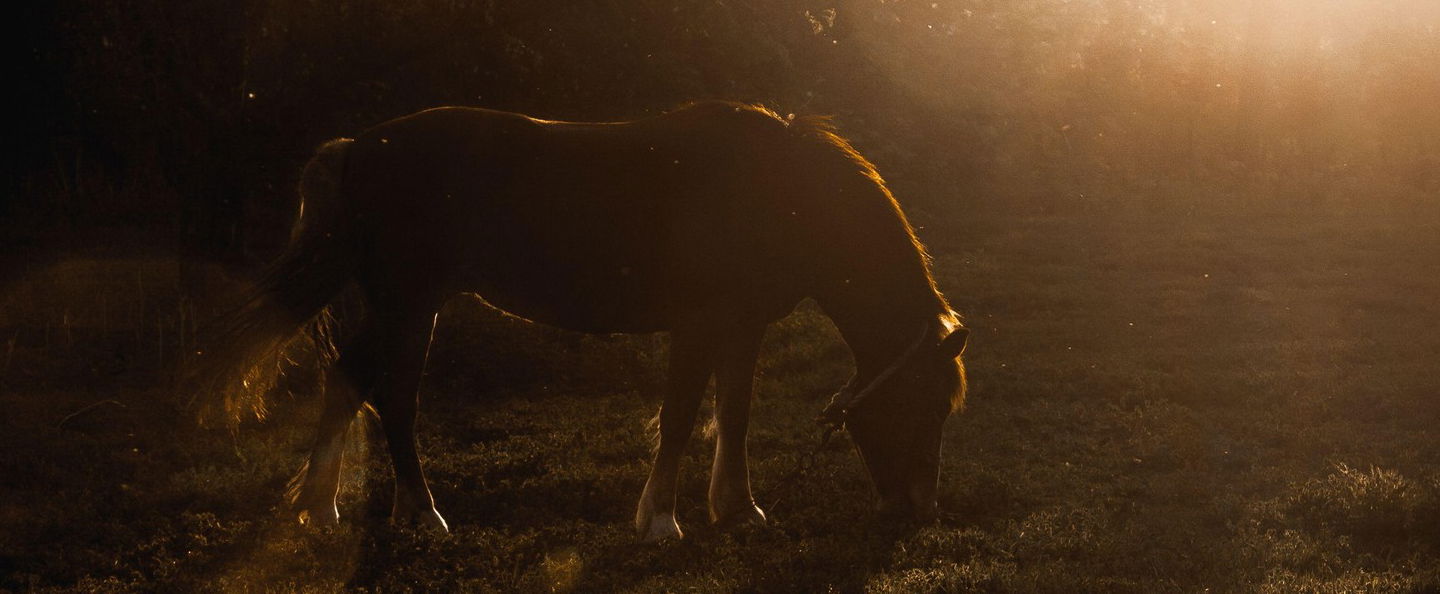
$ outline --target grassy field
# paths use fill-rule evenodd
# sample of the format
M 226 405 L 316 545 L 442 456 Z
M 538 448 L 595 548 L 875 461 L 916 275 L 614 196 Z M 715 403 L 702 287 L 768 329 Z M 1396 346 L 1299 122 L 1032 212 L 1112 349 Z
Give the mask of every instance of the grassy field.
M 301 460 L 317 404 L 310 398 L 281 399 L 272 420 L 229 433 L 195 428 L 157 381 L 167 319 L 162 265 L 134 260 L 32 266 L 0 295 L 0 453 L 0 591 L 378 590 L 553 591 L 1440 592 L 1440 221 L 1434 216 L 1163 215 L 1154 213 L 972 221 L 924 231 L 941 285 L 974 330 L 967 358 L 973 387 L 968 408 L 947 426 L 939 524 L 917 528 L 891 527 L 870 516 L 867 478 L 845 442 L 830 448 L 766 525 L 722 533 L 704 525 L 710 442 L 696 438 L 684 464 L 680 508 L 688 539 L 659 545 L 636 544 L 629 522 L 648 467 L 647 423 L 657 406 L 664 337 L 585 337 L 516 322 L 464 301 L 444 310 L 423 392 L 420 444 L 438 504 L 454 531 L 443 538 L 388 526 L 388 466 L 375 429 L 364 430 L 350 453 L 338 529 L 302 530 L 280 504 L 285 481 Z M 766 492 L 812 443 L 812 416 L 849 374 L 848 355 L 827 321 L 808 304 L 769 331 L 750 446 L 756 490 Z M 104 323 L 93 322 L 96 296 L 107 299 Z

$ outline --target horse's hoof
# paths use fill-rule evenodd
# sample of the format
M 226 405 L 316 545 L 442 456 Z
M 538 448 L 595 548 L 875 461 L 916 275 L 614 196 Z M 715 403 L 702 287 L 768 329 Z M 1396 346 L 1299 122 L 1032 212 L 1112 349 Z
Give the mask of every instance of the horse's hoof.
M 311 527 L 332 526 L 339 525 L 339 515 L 337 509 L 332 503 L 312 506 L 296 506 L 297 521 L 302 525 Z
M 749 504 L 733 511 L 717 512 L 712 511 L 711 520 L 713 525 L 723 528 L 735 528 L 744 526 L 763 525 L 767 522 L 767 516 L 751 501 Z
M 678 540 L 683 538 L 683 534 L 673 515 L 667 514 L 657 514 L 651 518 L 647 526 L 638 526 L 641 542 L 656 543 L 669 540 Z
M 449 530 L 447 521 L 433 508 L 413 510 L 407 512 L 397 509 L 393 510 L 391 521 L 393 525 L 404 525 L 441 534 L 448 534 Z

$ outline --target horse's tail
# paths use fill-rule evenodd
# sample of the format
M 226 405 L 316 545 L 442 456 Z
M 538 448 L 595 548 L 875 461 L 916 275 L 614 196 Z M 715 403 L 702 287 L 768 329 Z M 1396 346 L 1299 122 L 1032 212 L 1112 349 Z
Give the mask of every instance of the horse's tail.
M 214 323 L 184 371 L 182 387 L 204 421 L 222 412 L 232 426 L 249 414 L 262 418 L 266 413 L 265 398 L 292 354 L 311 349 L 323 364 L 333 359 L 335 350 L 330 335 L 330 317 L 326 308 L 353 277 L 356 235 L 339 199 L 351 138 L 325 142 L 305 167 L 299 187 L 301 199 L 300 214 L 293 228 L 289 247 L 265 272 L 240 305 Z

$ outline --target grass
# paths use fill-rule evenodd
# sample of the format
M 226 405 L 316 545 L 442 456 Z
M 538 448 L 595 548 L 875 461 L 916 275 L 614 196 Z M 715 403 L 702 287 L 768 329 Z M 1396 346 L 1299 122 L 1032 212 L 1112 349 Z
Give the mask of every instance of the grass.
M 913 529 L 888 526 L 869 516 L 867 479 L 845 443 L 830 449 L 767 525 L 728 533 L 705 526 L 704 504 L 710 443 L 697 438 L 685 460 L 679 503 L 687 540 L 651 546 L 635 543 L 628 523 L 649 463 L 645 425 L 658 405 L 663 337 L 583 337 L 500 317 L 471 302 L 456 302 L 444 311 L 423 393 L 420 446 L 438 503 L 454 530 L 443 539 L 388 526 L 389 471 L 376 431 L 363 429 L 349 454 L 340 528 L 309 531 L 293 524 L 279 501 L 285 480 L 301 460 L 317 404 L 310 398 L 281 399 L 272 420 L 232 435 L 193 427 L 156 380 L 163 355 L 137 326 L 164 328 L 164 312 L 130 317 L 62 332 L 49 316 L 75 287 L 41 271 L 12 283 L 0 322 L 10 346 L 0 357 L 0 447 L 0 588 L 16 591 L 297 590 L 1071 592 L 1233 591 L 1238 592 L 1431 592 L 1440 590 L 1440 453 L 1435 440 L 1440 374 L 1440 223 L 1435 217 L 1110 214 L 976 221 L 926 231 L 940 283 L 974 331 L 967 357 L 973 388 L 968 408 L 948 425 L 939 524 Z M 812 443 L 812 416 L 850 373 L 844 347 L 816 309 L 807 305 L 769 331 L 750 446 L 755 486 L 763 494 Z M 110 262 L 114 295 L 133 296 L 129 283 L 164 267 L 140 260 Z

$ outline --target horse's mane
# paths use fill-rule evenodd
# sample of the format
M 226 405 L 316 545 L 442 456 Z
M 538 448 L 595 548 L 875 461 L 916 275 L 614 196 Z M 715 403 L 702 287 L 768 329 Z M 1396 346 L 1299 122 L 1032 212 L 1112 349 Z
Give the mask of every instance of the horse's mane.
M 817 159 L 830 162 L 830 166 L 849 170 L 842 173 L 859 174 L 877 189 L 883 200 L 870 206 L 881 209 L 880 218 L 893 221 L 899 226 L 908 244 L 895 247 L 908 252 L 912 250 L 918 258 L 919 272 L 928 288 L 927 300 L 932 294 L 941 309 L 941 315 L 957 325 L 960 321 L 938 289 L 930 270 L 932 259 L 927 249 L 919 240 L 912 226 L 875 166 L 857 150 L 851 142 L 841 134 L 833 117 L 824 115 L 807 115 L 784 118 L 792 135 L 813 151 Z M 756 108 L 779 118 L 774 113 L 762 107 Z M 905 260 L 909 254 L 899 254 Z
M 854 148 L 853 144 L 841 134 L 833 116 L 823 115 L 807 115 L 803 116 L 792 116 L 787 122 L 789 127 L 796 136 L 822 145 L 846 159 L 863 174 L 883 189 L 886 196 L 894 203 L 894 199 L 885 185 L 885 182 L 874 165 Z

